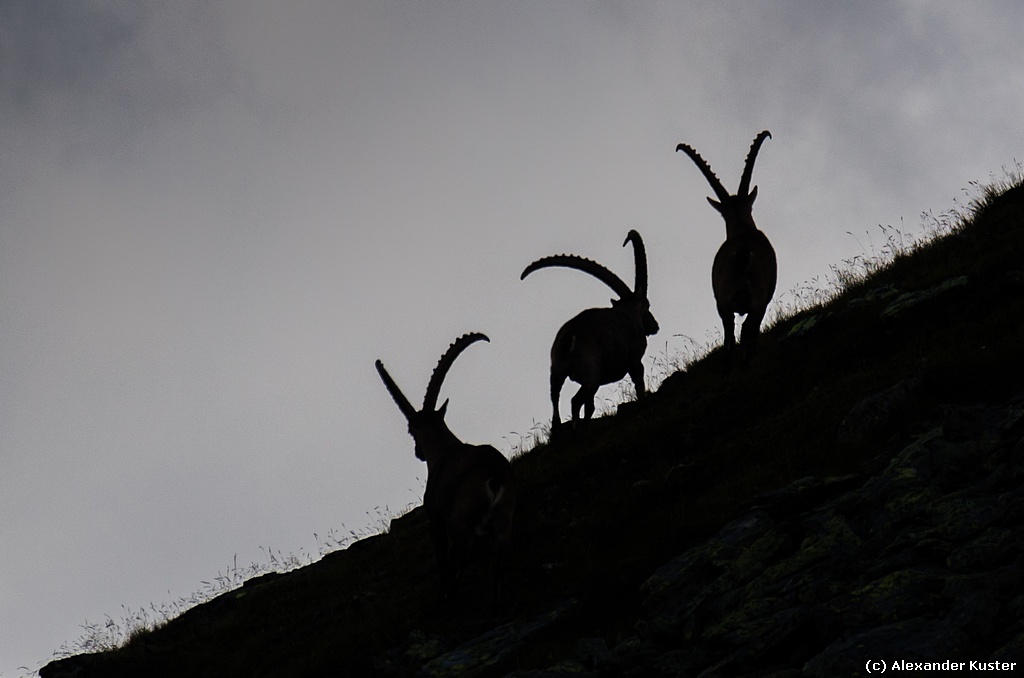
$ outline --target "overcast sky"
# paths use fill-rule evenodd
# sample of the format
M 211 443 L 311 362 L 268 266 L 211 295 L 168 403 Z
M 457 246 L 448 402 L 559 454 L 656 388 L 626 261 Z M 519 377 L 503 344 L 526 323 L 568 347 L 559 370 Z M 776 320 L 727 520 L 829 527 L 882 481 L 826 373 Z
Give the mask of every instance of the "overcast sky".
M 400 3 L 396 2 L 39 2 L 0 1 L 0 447 L 0 676 L 18 676 L 81 635 L 81 624 L 192 593 L 232 564 L 261 561 L 264 550 L 317 553 L 314 534 L 347 533 L 421 500 L 426 470 L 372 365 L 378 357 L 417 405 L 436 360 L 458 334 L 481 330 L 492 339 L 463 353 L 445 383 L 449 426 L 464 439 L 509 451 L 521 434 L 550 419 L 547 384 L 549 346 L 560 324 L 585 307 L 608 305 L 609 288 L 578 271 L 546 270 L 519 281 L 522 268 L 540 256 L 569 251 L 596 259 L 632 283 L 632 253 L 620 244 L 631 227 L 643 234 L 649 252 L 651 304 L 662 330 L 650 342 L 647 361 L 718 336 L 709 269 L 725 227 L 705 199 L 711 191 L 693 162 L 673 150 L 680 141 L 695 146 L 733 190 L 755 133 L 771 129 L 754 171 L 756 222 L 773 242 L 779 258 L 778 297 L 883 240 L 878 223 L 917 231 L 921 212 L 948 210 L 971 180 L 985 180 L 1024 158 L 1024 6 L 1019 2 Z

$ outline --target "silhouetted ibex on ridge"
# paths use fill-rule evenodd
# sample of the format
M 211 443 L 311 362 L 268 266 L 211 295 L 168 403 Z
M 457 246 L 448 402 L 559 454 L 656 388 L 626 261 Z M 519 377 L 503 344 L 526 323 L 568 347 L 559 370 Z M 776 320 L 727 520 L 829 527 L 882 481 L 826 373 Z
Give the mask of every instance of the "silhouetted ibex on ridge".
M 752 215 L 752 206 L 757 195 L 757 187 L 749 189 L 754 163 L 759 149 L 765 139 L 772 135 L 766 130 L 757 135 L 747 155 L 739 187 L 735 195 L 730 195 L 713 172 L 709 164 L 688 144 L 678 144 L 676 151 L 683 151 L 693 160 L 704 175 L 718 199 L 707 198 L 708 202 L 723 216 L 726 226 L 726 240 L 719 249 L 714 259 L 712 271 L 712 284 L 718 312 L 723 324 L 724 336 L 725 370 L 731 370 L 735 345 L 734 315 L 747 315 L 742 326 L 740 343 L 741 363 L 746 364 L 752 358 L 763 318 L 776 286 L 777 274 L 776 255 L 767 237 L 756 227 Z
M 388 391 L 408 421 L 408 430 L 414 440 L 416 457 L 427 463 L 427 480 L 423 504 L 428 517 L 439 570 L 442 600 L 450 599 L 472 543 L 481 539 L 489 546 L 494 559 L 494 599 L 500 599 L 512 519 L 517 497 L 517 485 L 510 462 L 492 446 L 467 444 L 458 439 L 450 430 L 444 420 L 448 401 L 435 408 L 444 378 L 456 358 L 466 347 L 479 340 L 490 341 L 483 333 L 468 333 L 456 339 L 441 357 L 429 380 L 422 409 L 417 412 L 378 359 L 375 366 Z
M 628 372 L 633 382 L 639 399 L 645 395 L 643 358 L 647 345 L 647 336 L 655 334 L 660 328 L 651 312 L 647 292 L 647 262 L 643 240 L 636 230 L 630 230 L 623 245 L 633 242 L 635 266 L 635 283 L 633 291 L 614 273 L 594 261 L 574 255 L 556 255 L 542 258 L 528 265 L 520 276 L 522 280 L 533 271 L 546 267 L 570 267 L 589 273 L 609 286 L 620 298 L 611 300 L 612 307 L 586 309 L 564 324 L 558 332 L 552 346 L 550 384 L 553 409 L 552 427 L 556 430 L 561 425 L 558 402 L 562 385 L 566 377 L 580 384 L 580 389 L 571 400 L 573 424 L 579 420 L 579 410 L 584 409 L 586 419 L 591 418 L 595 408 L 594 400 L 599 386 L 621 380 Z

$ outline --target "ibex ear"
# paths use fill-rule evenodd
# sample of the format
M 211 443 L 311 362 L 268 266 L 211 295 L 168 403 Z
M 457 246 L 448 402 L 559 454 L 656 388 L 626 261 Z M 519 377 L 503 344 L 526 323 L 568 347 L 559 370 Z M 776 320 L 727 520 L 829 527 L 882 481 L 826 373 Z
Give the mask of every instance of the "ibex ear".
M 719 212 L 722 213 L 722 203 L 717 201 L 710 197 L 706 197 L 707 200 L 711 206 Z
M 752 190 L 750 191 L 749 196 L 749 201 L 752 205 L 757 196 L 757 190 L 758 190 L 757 186 L 754 186 Z
M 448 404 L 450 399 L 446 399 L 444 402 L 437 411 L 441 416 L 441 418 L 444 418 Z

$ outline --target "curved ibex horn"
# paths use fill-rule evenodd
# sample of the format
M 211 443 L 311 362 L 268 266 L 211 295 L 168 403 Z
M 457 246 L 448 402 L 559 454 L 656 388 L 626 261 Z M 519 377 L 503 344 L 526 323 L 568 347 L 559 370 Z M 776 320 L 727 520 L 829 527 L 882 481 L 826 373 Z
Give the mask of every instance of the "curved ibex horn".
M 463 335 L 455 340 L 441 357 L 430 378 L 424 398 L 422 411 L 434 411 L 442 384 L 448 371 L 460 353 L 473 343 L 481 340 L 489 342 L 489 338 L 483 334 L 474 332 Z
M 723 202 L 730 197 L 728 192 L 721 183 L 710 166 L 694 148 L 681 142 L 677 147 L 676 151 L 684 151 L 695 163 L 702 172 L 718 198 L 719 202 Z
M 386 370 L 381 360 L 377 359 L 375 363 L 376 368 L 385 386 L 400 410 L 407 419 L 411 421 L 411 419 L 417 412 L 416 410 L 405 396 Z
M 644 244 L 640 235 L 636 230 L 631 229 L 628 233 L 623 245 L 624 248 L 629 242 L 633 243 L 635 267 L 635 278 L 634 293 L 637 297 L 642 299 L 647 297 L 648 276 L 646 253 Z
M 622 299 L 628 298 L 634 294 L 631 289 L 616 275 L 611 271 L 595 261 L 575 255 L 560 254 L 541 258 L 527 266 L 521 274 L 521 280 L 534 271 L 548 267 L 562 267 L 573 268 L 588 273 L 606 284 Z
M 744 196 L 748 195 L 755 160 L 760 147 L 766 138 L 771 138 L 771 134 L 767 129 L 758 134 L 751 146 L 745 161 L 744 169 L 738 190 L 737 195 Z

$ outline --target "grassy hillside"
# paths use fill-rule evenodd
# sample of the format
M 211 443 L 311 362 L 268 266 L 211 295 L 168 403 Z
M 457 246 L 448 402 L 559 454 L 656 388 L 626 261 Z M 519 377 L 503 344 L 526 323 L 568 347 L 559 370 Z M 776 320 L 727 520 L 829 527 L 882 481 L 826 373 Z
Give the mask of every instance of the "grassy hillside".
M 289 574 L 263 576 L 192 610 L 114 651 L 68 658 L 44 668 L 42 676 L 171 676 L 412 675 L 431 658 L 504 622 L 542 617 L 564 601 L 573 610 L 516 650 L 492 675 L 546 668 L 576 653 L 579 638 L 599 638 L 611 643 L 631 633 L 637 623 L 641 585 L 659 566 L 718 531 L 756 496 L 808 476 L 842 476 L 884 463 L 948 403 L 995 402 L 1024 388 L 1024 185 L 1018 180 L 981 191 L 964 214 L 946 217 L 947 233 L 930 241 L 901 247 L 882 265 L 862 261 L 838 271 L 844 285 L 821 304 L 775 322 L 763 338 L 755 366 L 723 379 L 715 352 L 669 376 L 645 402 L 621 405 L 616 415 L 598 419 L 570 435 L 539 446 L 513 460 L 522 490 L 505 606 L 497 611 L 487 604 L 487 579 L 477 570 L 468 573 L 456 604 L 442 611 L 435 605 L 436 575 L 423 512 L 417 509 L 393 522 L 389 533 L 365 539 Z M 898 384 L 911 384 L 916 396 L 876 405 L 879 394 L 899 394 Z

